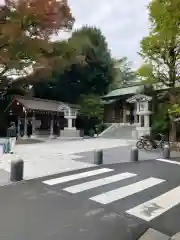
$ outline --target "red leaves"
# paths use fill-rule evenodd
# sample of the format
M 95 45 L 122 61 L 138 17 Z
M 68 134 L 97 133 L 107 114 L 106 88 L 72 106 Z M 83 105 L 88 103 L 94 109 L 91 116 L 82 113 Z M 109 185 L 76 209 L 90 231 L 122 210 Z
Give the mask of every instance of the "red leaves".
M 0 6 L 0 79 L 1 77 L 1 69 L 7 69 L 7 71 L 11 71 L 13 69 L 19 70 L 31 63 L 38 62 L 42 62 L 43 57 L 46 63 L 46 57 L 44 53 L 48 51 L 53 47 L 50 41 L 50 37 L 55 34 L 56 34 L 61 30 L 66 30 L 71 29 L 74 21 L 69 7 L 66 0 L 5 0 L 5 5 Z
M 59 0 L 61 1 L 53 0 L 6 0 L 6 5 L 10 12 L 10 18 L 18 23 L 19 22 L 22 30 L 27 31 L 31 36 L 42 37 L 48 37 L 53 34 L 58 33 L 59 30 L 68 28 L 72 27 L 73 22 L 74 20 L 71 14 L 70 8 L 68 6 L 66 0 Z

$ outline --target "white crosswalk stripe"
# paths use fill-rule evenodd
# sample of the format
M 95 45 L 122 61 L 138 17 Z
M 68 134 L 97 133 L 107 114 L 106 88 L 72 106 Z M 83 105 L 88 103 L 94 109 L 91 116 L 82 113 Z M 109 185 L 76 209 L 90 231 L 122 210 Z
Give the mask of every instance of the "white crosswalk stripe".
M 135 207 L 125 212 L 147 221 L 149 221 L 162 214 L 180 203 L 180 186 L 177 187 L 157 197 Z
M 93 170 L 71 175 L 58 178 L 51 179 L 49 180 L 43 181 L 44 184 L 50 185 L 54 185 L 67 182 L 70 181 L 84 178 L 97 175 L 104 173 L 110 172 L 115 170 L 107 168 L 103 168 L 101 169 Z
M 170 159 L 166 159 L 158 158 L 160 159 L 155 159 L 158 161 L 172 164 L 179 165 L 180 165 L 180 162 L 174 161 L 168 160 Z
M 85 191 L 91 189 L 101 186 L 116 182 L 122 180 L 136 176 L 138 175 L 133 173 L 125 172 L 127 173 L 123 173 L 119 174 L 104 178 L 87 182 L 80 184 L 69 187 L 62 189 L 64 190 L 71 193 L 77 193 Z
M 165 181 L 164 180 L 151 177 L 151 178 L 146 179 L 120 188 L 95 196 L 89 199 L 98 202 L 102 204 L 106 204 L 111 203 L 118 200 L 122 199 L 131 195 L 139 192 L 144 190 L 161 183 Z
M 99 189 L 103 190 L 97 196 L 91 191 L 87 194 L 92 194 L 88 198 L 93 201 L 104 205 L 108 204 L 128 198 L 136 194 L 145 194 L 147 189 L 151 189 L 151 191 L 154 191 L 155 187 L 166 181 L 162 179 L 151 177 L 140 180 L 141 176 L 135 173 L 125 172 L 119 174 L 114 172 L 113 173 L 114 169 L 106 168 L 102 168 L 94 170 L 84 170 L 84 172 L 68 175 L 43 181 L 43 183 L 51 186 L 70 182 L 67 187 L 63 186 L 62 190 L 73 194 L 77 194 L 83 192 L 93 189 L 97 188 L 99 193 Z M 126 213 L 146 221 L 150 221 L 166 212 L 172 208 L 180 203 L 180 186 L 176 187 L 176 188 L 169 190 L 161 195 L 155 197 L 150 199 L 147 194 L 148 201 L 143 203 L 140 196 L 139 199 L 139 205 L 133 206 L 129 206 L 125 210 Z M 116 183 L 121 182 L 121 187 L 117 187 L 117 185 L 111 185 L 112 183 Z M 113 189 L 111 190 L 103 191 L 104 190 L 103 186 L 108 185 L 108 189 Z M 96 177 L 96 180 L 88 180 L 87 177 Z M 128 179 L 132 179 L 131 184 L 127 184 Z M 81 183 L 75 184 L 76 180 L 81 180 Z M 108 176 L 104 175 L 108 173 Z M 123 184 L 123 180 L 127 180 L 125 181 Z M 123 185 L 125 182 L 125 187 Z M 138 182 L 137 179 L 137 175 L 138 177 Z

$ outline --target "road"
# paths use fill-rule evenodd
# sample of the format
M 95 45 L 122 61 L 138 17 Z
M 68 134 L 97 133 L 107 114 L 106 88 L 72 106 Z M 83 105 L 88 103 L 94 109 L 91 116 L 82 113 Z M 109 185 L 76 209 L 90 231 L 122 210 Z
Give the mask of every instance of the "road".
M 81 240 L 107 240 L 111 239 L 116 240 L 123 239 L 128 240 L 137 239 L 147 228 L 151 227 L 170 236 L 180 231 L 179 221 L 180 209 L 180 163 L 174 164 L 170 162 L 166 162 L 152 160 L 136 163 L 125 163 L 106 165 L 73 171 L 31 180 L 6 186 L 0 187 L 0 210 L 1 214 L 0 225 L 0 239 L 17 240 L 30 240 L 34 239 L 43 240 L 72 240 L 76 239 Z

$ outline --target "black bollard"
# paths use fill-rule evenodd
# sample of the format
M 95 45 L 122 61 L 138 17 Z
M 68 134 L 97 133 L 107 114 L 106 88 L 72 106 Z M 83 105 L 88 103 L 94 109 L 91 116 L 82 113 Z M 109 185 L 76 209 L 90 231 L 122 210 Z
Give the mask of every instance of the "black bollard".
M 167 145 L 165 145 L 163 151 L 163 158 L 166 159 L 170 158 L 170 147 Z
M 94 154 L 94 164 L 100 165 L 103 164 L 103 151 L 101 150 L 96 150 Z
M 11 162 L 11 167 L 10 180 L 16 182 L 16 181 L 20 181 L 23 180 L 23 175 L 24 165 L 24 161 L 21 159 L 17 159 Z
M 131 152 L 131 161 L 136 162 L 139 160 L 139 153 L 137 148 L 136 147 L 132 147 Z

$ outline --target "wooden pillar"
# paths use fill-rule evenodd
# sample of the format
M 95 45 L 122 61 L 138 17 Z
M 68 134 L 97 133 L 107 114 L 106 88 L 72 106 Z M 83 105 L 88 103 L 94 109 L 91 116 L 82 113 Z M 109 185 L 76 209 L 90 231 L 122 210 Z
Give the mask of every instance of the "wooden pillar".
M 50 128 L 50 138 L 53 138 L 54 128 L 54 117 L 55 116 L 51 115 Z
M 36 121 L 35 117 L 35 113 L 33 110 L 32 121 L 32 136 L 34 137 L 36 134 L 36 132 L 35 119 Z
M 20 117 L 18 117 L 17 132 L 17 135 L 20 136 L 20 125 L 21 121 L 20 123 Z
M 123 123 L 126 123 L 126 113 L 127 109 L 125 104 L 123 104 Z
M 137 112 L 136 110 L 133 111 L 134 119 L 134 124 L 137 124 L 138 123 Z
M 27 117 L 27 113 L 25 109 L 24 114 L 24 138 L 28 138 L 27 133 L 27 122 L 28 124 Z

